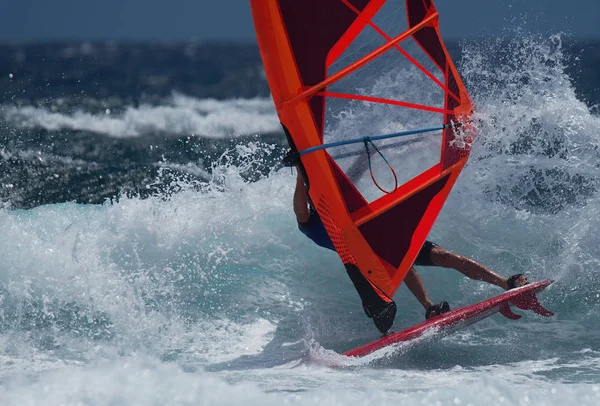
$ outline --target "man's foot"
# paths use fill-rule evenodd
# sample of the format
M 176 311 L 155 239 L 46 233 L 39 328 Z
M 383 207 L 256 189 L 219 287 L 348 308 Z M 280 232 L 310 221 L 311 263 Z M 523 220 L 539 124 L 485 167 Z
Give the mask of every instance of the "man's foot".
M 508 289 L 509 290 L 524 286 L 528 284 L 527 276 L 523 274 L 517 274 L 509 277 L 507 281 Z
M 396 304 L 392 301 L 385 306 L 378 314 L 372 316 L 373 321 L 379 331 L 383 334 L 387 334 L 393 323 L 397 310 Z
M 449 311 L 450 311 L 450 307 L 448 303 L 445 301 L 443 301 L 438 304 L 431 306 L 427 309 L 425 317 L 427 320 L 432 317 L 440 315 Z

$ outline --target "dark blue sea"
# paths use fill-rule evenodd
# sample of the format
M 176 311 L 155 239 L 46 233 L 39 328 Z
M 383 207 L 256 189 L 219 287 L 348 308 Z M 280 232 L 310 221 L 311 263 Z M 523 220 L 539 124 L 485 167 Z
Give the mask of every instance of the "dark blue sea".
M 600 42 L 533 36 L 457 43 L 448 46 L 477 107 L 478 135 L 469 161 L 429 237 L 442 246 L 475 259 L 504 275 L 526 272 L 531 280 L 556 279 L 556 283 L 539 297 L 557 315 L 549 320 L 531 313 L 514 322 L 497 315 L 441 340 L 388 349 L 359 361 L 338 354 L 377 337 L 337 256 L 316 246 L 298 232 L 291 204 L 296 175 L 279 163 L 286 147 L 255 44 L 212 42 L 69 42 L 0 44 L 0 405 L 393 405 L 600 405 L 600 176 Z M 463 278 L 459 273 L 437 267 L 420 270 L 433 301 L 448 300 L 453 307 L 471 304 L 500 293 L 497 288 Z M 395 296 L 400 309 L 395 329 L 405 328 L 424 320 L 418 303 L 403 286 Z M 357 119 L 349 110 L 344 116 L 351 126 Z

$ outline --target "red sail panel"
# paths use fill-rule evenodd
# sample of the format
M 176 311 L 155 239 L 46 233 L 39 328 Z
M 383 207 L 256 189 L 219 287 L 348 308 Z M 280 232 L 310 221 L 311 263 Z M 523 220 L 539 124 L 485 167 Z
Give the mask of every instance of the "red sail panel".
M 300 78 L 304 86 L 316 85 L 326 79 L 326 61 L 329 54 L 336 45 L 345 36 L 344 40 L 350 42 L 352 39 L 350 27 L 359 18 L 355 13 L 339 1 L 303 0 L 301 6 L 297 0 L 282 0 L 278 2 L 280 11 L 294 56 Z M 322 133 L 324 102 L 324 98 L 320 96 L 314 96 L 309 101 L 313 117 L 320 133 Z M 359 11 L 363 11 L 370 2 L 366 0 L 350 0 L 351 4 Z M 358 34 L 360 30 L 354 30 L 354 34 Z M 319 29 L 310 29 L 317 26 Z
M 288 135 L 291 146 L 299 151 L 349 137 L 372 136 L 380 132 L 464 123 L 460 130 L 464 134 L 472 109 L 470 98 L 440 37 L 437 12 L 431 0 L 250 0 L 260 51 L 278 115 Z M 377 154 L 372 154 L 360 144 L 302 154 L 301 169 L 306 178 L 310 196 L 343 262 L 356 266 L 367 280 L 390 298 L 394 293 L 413 263 L 467 159 L 471 134 L 463 140 L 457 140 L 457 129 L 450 126 L 435 136 L 377 143 Z M 373 186 L 386 176 L 381 168 L 399 175 L 400 185 L 383 194 Z

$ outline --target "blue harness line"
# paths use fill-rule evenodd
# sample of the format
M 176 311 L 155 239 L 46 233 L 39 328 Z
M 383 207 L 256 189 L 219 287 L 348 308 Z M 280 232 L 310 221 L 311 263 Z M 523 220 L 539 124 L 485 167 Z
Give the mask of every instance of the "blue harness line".
M 454 124 L 450 123 L 438 127 L 424 128 L 374 136 L 367 136 L 349 140 L 337 141 L 308 148 L 298 152 L 299 157 L 310 153 L 329 148 L 358 143 L 364 143 L 367 156 L 370 174 L 375 186 L 384 193 L 389 194 L 393 193 L 398 187 L 398 179 L 393 168 L 381 152 L 373 143 L 373 141 L 381 140 L 405 136 L 440 131 L 452 127 L 458 127 L 462 125 L 461 123 Z M 388 191 L 382 188 L 377 182 L 373 173 L 371 162 L 371 153 L 369 149 L 369 145 L 376 151 L 388 166 L 390 169 L 394 178 L 395 185 L 392 191 Z
M 367 136 L 349 140 L 338 141 L 320 145 L 308 148 L 299 152 L 300 156 L 324 149 L 357 143 L 374 141 L 411 135 L 431 132 L 443 130 L 447 128 L 461 126 L 460 122 L 455 124 L 446 124 L 441 126 L 411 130 L 395 133 L 372 136 Z

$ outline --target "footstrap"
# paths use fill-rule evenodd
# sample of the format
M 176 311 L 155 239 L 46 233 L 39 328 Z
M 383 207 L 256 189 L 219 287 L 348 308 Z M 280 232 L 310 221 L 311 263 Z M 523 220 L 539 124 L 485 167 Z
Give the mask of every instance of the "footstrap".
M 523 274 L 516 274 L 509 277 L 507 282 L 509 290 L 517 288 L 516 283 L 518 279 L 526 276 Z M 525 285 L 527 285 L 529 282 L 526 281 Z
M 432 317 L 437 316 L 443 313 L 450 311 L 450 307 L 448 303 L 445 301 L 443 301 L 435 305 L 431 306 L 427 309 L 425 317 L 427 320 Z

